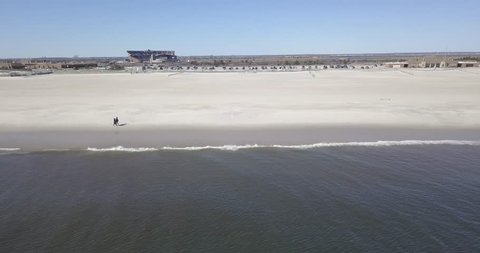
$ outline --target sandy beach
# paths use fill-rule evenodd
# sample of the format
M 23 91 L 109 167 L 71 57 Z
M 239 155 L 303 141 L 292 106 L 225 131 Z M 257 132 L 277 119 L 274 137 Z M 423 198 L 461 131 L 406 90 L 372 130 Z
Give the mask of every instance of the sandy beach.
M 361 71 L 357 70 L 331 70 L 310 72 L 262 73 L 222 73 L 62 74 L 28 77 L 0 77 L 0 148 L 12 147 L 31 148 L 72 148 L 122 146 L 165 146 L 248 144 L 300 144 L 321 142 L 423 139 L 480 139 L 480 69 L 454 70 L 410 70 L 392 70 Z M 121 127 L 112 127 L 114 116 L 119 117 Z

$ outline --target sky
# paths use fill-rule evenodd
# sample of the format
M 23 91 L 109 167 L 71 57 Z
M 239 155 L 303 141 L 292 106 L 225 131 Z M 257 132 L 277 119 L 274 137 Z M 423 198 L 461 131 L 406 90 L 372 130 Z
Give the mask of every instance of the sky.
M 386 0 L 304 0 L 300 1 L 288 0 L 181 0 L 160 1 L 146 0 L 75 0 L 0 0 L 0 58 L 33 57 L 53 57 L 126 56 L 129 49 L 175 50 L 179 56 L 198 55 L 332 54 L 416 52 L 480 52 L 480 0 L 400 0 L 396 1 Z

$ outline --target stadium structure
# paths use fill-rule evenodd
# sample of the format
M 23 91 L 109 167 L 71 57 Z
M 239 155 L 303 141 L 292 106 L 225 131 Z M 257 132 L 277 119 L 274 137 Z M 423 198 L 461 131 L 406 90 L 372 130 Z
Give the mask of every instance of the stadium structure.
M 129 59 L 131 62 L 140 63 L 153 63 L 158 62 L 173 61 L 177 60 L 177 56 L 175 55 L 175 51 L 166 51 L 146 50 L 127 50 L 128 56 L 129 54 Z

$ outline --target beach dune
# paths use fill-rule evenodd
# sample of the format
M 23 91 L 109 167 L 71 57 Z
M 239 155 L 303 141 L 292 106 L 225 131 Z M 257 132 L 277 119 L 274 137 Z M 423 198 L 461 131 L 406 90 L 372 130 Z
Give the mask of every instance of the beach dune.
M 313 72 L 261 73 L 182 73 L 174 75 L 165 73 L 123 74 L 59 74 L 31 77 L 0 77 L 0 129 L 1 147 L 19 146 L 26 147 L 73 147 L 123 145 L 143 146 L 148 145 L 192 145 L 252 143 L 274 144 L 327 141 L 334 141 L 424 138 L 479 138 L 480 120 L 480 71 L 474 68 L 467 71 L 453 70 L 360 71 L 356 70 L 333 70 Z M 114 117 L 119 117 L 121 127 L 112 127 Z

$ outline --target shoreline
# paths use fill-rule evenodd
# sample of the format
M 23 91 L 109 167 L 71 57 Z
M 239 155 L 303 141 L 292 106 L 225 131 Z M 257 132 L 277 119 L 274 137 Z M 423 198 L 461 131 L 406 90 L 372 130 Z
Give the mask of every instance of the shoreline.
M 480 128 L 435 128 L 360 126 L 272 126 L 268 127 L 230 128 L 214 127 L 194 128 L 190 127 L 168 128 L 154 128 L 120 129 L 116 127 L 109 130 L 101 129 L 68 130 L 16 131 L 0 131 L 1 149 L 14 148 L 29 151 L 56 150 L 56 149 L 83 150 L 90 148 L 97 148 L 101 149 L 114 147 L 139 148 L 154 148 L 173 147 L 177 148 L 233 145 L 233 146 L 256 145 L 266 146 L 279 145 L 309 145 L 321 143 L 336 143 L 394 141 L 443 141 L 447 140 L 458 141 L 480 141 Z

